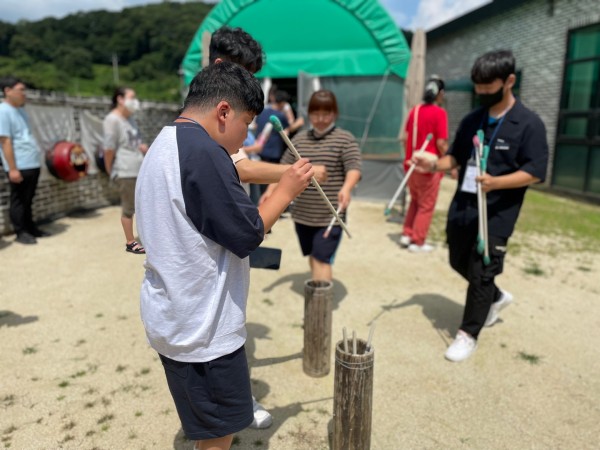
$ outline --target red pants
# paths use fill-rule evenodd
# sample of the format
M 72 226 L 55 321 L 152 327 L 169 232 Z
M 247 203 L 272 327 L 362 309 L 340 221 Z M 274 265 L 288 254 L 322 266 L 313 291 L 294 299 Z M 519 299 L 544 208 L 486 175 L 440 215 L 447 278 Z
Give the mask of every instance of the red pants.
M 441 180 L 443 176 L 442 172 L 431 174 L 422 174 L 415 171 L 412 175 L 408 182 L 411 198 L 409 209 L 404 220 L 403 235 L 410 237 L 412 242 L 418 245 L 423 245 L 425 241 L 430 226 L 436 203 Z

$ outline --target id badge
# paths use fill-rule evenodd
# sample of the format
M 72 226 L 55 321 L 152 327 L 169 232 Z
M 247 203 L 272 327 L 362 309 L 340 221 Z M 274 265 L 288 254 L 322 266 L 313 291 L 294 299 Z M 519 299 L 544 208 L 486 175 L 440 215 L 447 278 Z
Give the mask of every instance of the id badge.
M 477 183 L 476 179 L 477 173 L 477 169 L 475 161 L 471 159 L 468 161 L 465 173 L 461 187 L 461 191 L 463 192 L 475 194 L 477 193 Z

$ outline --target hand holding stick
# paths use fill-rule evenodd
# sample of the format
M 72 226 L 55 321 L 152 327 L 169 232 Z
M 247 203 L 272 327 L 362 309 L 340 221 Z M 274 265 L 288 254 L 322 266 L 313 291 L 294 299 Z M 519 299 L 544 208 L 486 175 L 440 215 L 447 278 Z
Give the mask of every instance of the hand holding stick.
M 489 253 L 487 225 L 487 198 L 486 194 L 483 190 L 480 182 L 478 180 L 477 185 L 478 215 L 478 234 L 477 249 L 478 253 L 484 255 L 483 260 L 485 265 L 489 265 L 490 261 Z M 489 146 L 484 145 L 484 134 L 482 130 L 478 130 L 476 136 L 474 136 L 473 141 L 475 147 L 477 176 L 480 177 L 487 170 L 487 160 L 489 153 Z
M 288 147 L 296 157 L 298 160 L 301 156 L 287 135 L 284 133 L 282 125 L 279 119 L 275 115 L 271 115 L 269 119 L 272 124 L 274 128 L 280 135 Z M 311 179 L 312 184 L 313 184 L 334 215 L 340 225 L 349 237 L 350 238 L 352 237 L 344 222 L 343 222 L 328 198 L 317 181 L 314 176 Z
M 329 235 L 335 223 L 336 219 L 335 215 L 331 220 L 326 230 L 323 235 L 324 238 L 328 238 Z M 340 214 L 342 210 L 342 206 L 339 206 L 337 210 L 337 214 L 339 215 Z
M 413 163 L 402 180 L 400 185 L 394 194 L 386 209 L 385 210 L 384 215 L 386 216 L 390 215 L 392 209 L 397 199 L 406 185 L 410 177 L 416 168 L 416 167 Z M 426 139 L 419 150 L 415 155 L 419 155 L 423 153 L 433 137 L 433 133 L 429 133 L 426 138 Z

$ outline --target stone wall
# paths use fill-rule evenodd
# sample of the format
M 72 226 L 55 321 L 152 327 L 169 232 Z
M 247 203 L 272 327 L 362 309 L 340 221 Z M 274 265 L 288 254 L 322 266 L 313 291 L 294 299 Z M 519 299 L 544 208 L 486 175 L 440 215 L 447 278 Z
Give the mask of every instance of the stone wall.
M 34 220 L 38 221 L 58 217 L 79 209 L 91 209 L 118 203 L 119 195 L 114 185 L 110 183 L 106 174 L 96 171 L 77 181 L 68 183 L 58 179 L 51 175 L 43 163 L 42 171 L 33 205 Z M 77 133 L 75 141 L 80 140 L 80 127 L 79 116 L 85 110 L 102 119 L 110 110 L 110 97 L 90 97 L 92 98 L 72 97 L 60 94 L 29 91 L 27 103 L 33 105 L 68 106 L 73 107 L 73 114 Z M 142 109 L 136 116 L 137 121 L 146 142 L 150 144 L 163 126 L 175 118 L 180 105 L 172 104 L 148 102 L 142 101 Z M 8 214 L 9 202 L 9 187 L 6 175 L 1 175 L 0 180 L 0 235 L 10 234 L 12 230 Z

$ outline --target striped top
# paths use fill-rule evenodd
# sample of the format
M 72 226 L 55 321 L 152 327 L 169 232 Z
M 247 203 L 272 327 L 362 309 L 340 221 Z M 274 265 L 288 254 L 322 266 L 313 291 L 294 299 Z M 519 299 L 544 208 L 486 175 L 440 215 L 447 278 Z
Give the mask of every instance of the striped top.
M 327 181 L 321 187 L 336 210 L 338 203 L 338 194 L 344 183 L 346 175 L 349 170 L 361 170 L 361 153 L 355 138 L 350 132 L 334 127 L 330 132 L 320 138 L 315 137 L 312 130 L 305 130 L 298 133 L 292 141 L 301 156 L 309 159 L 313 165 L 325 165 L 327 169 Z M 310 226 L 327 226 L 333 216 L 331 211 L 315 187 L 311 184 L 306 190 L 295 199 L 292 208 L 292 217 L 295 222 Z M 287 148 L 281 159 L 281 163 L 292 164 L 296 161 L 294 154 Z M 346 221 L 346 211 L 340 214 L 342 220 Z

